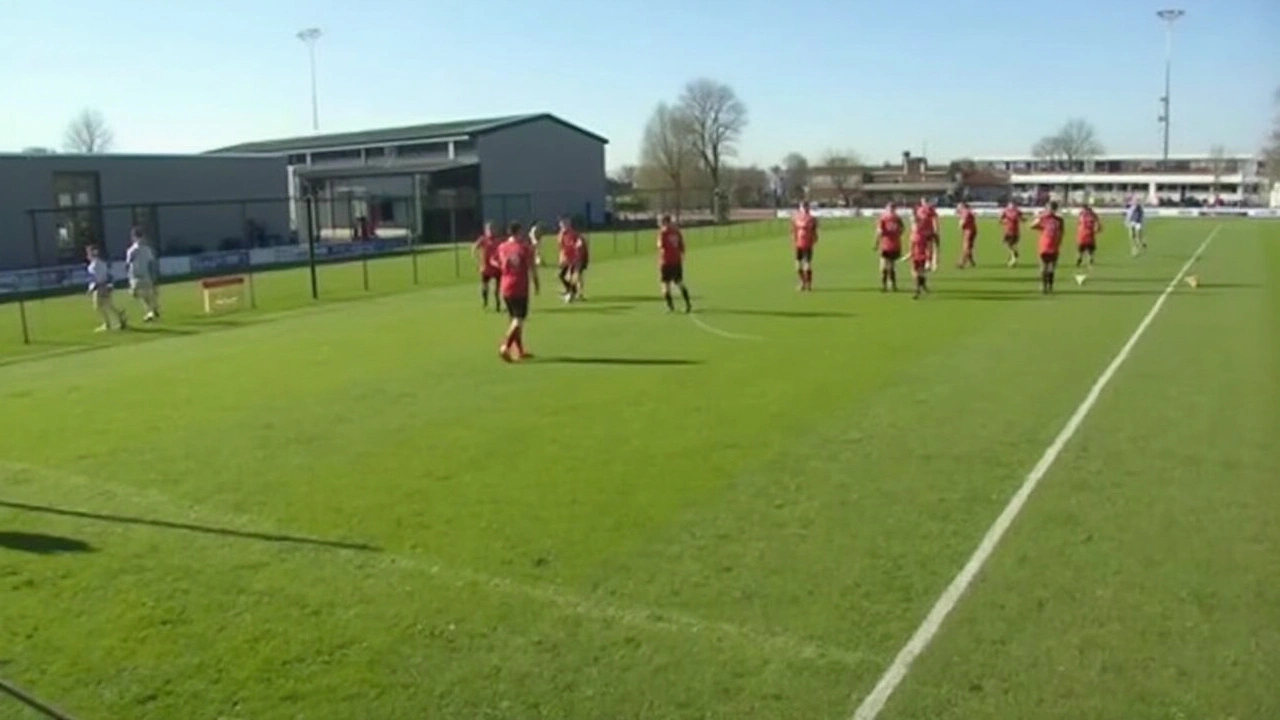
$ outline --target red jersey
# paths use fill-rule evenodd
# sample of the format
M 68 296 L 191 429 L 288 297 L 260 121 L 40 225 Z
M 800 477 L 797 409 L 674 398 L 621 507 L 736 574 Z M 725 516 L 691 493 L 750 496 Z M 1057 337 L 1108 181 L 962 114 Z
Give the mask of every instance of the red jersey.
M 936 211 L 932 206 L 927 205 L 917 206 L 915 212 L 916 224 L 918 231 L 927 237 L 937 235 L 938 231 L 938 217 Z
M 1058 253 L 1064 234 L 1064 222 L 1062 216 L 1049 212 L 1043 212 L 1031 227 L 1040 230 L 1039 249 L 1041 253 Z
M 531 245 L 512 237 L 498 246 L 496 258 L 501 272 L 500 287 L 502 296 L 517 298 L 528 297 L 530 286 L 530 274 L 535 262 L 535 256 Z
M 1100 220 L 1097 214 L 1092 211 L 1083 211 L 1078 218 L 1077 232 L 1077 236 L 1079 244 L 1092 244 L 1096 242 L 1096 237 L 1101 228 Z
M 966 209 L 960 212 L 960 225 L 962 234 L 968 238 L 976 237 L 977 231 L 977 221 L 976 216 L 971 209 Z
M 932 254 L 930 246 L 931 238 L 927 233 L 923 232 L 921 226 L 917 225 L 915 230 L 912 232 L 910 249 L 912 260 L 917 263 L 926 263 L 931 260 Z
M 1019 237 L 1021 224 L 1023 219 L 1023 215 L 1021 211 L 1015 208 L 1005 208 L 1002 212 L 1000 218 L 1000 222 L 1004 230 L 1004 234 L 1008 237 L 1014 238 Z
M 902 219 L 895 213 L 885 212 L 879 219 L 877 229 L 881 252 L 901 252 L 901 241 L 904 228 Z
M 796 249 L 811 249 L 818 240 L 818 225 L 817 220 L 810 212 L 798 212 L 793 217 L 793 238 Z
M 559 250 L 561 261 L 565 263 L 573 263 L 579 260 L 582 254 L 583 248 L 583 242 L 581 237 L 575 230 L 566 230 L 559 233 L 558 240 Z
M 662 266 L 682 265 L 685 249 L 682 234 L 678 228 L 665 228 L 659 232 L 657 246 L 659 250 L 659 261 Z
M 481 251 L 481 263 L 483 268 L 497 268 L 498 264 L 497 253 L 502 241 L 496 236 L 486 234 L 479 237 L 473 247 Z

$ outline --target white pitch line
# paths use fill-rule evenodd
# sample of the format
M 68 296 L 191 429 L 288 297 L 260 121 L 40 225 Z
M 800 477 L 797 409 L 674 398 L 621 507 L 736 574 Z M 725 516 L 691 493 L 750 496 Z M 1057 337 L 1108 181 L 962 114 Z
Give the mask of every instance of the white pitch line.
M 936 602 L 922 623 L 897 655 L 892 663 L 853 714 L 852 720 L 874 720 L 907 674 L 916 658 L 925 650 L 985 564 L 1040 482 L 1085 420 L 1105 388 L 1149 327 L 1181 280 L 1213 241 L 1222 226 L 1214 228 L 1170 282 L 1120 350 L 1094 383 L 1075 411 L 1032 469 L 1007 505 L 987 531 L 977 548 Z
M 695 312 L 687 315 L 696 326 L 705 331 L 727 339 L 751 341 L 762 341 L 764 338 L 758 336 L 741 334 L 726 331 L 713 326 L 700 319 Z

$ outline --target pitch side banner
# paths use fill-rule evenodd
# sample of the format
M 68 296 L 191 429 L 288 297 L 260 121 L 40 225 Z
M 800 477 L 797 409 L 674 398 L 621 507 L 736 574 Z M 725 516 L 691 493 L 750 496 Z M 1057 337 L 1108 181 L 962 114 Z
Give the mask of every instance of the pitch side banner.
M 1243 217 L 1259 219 L 1280 218 L 1280 208 L 1160 208 L 1146 208 L 1147 217 L 1172 218 L 1228 217 Z M 863 217 L 876 217 L 883 211 L 843 208 L 814 208 L 811 213 L 817 218 L 847 219 Z M 1000 214 L 1001 208 L 975 208 L 973 213 L 980 217 L 994 217 Z M 1095 209 L 1099 215 L 1123 215 L 1124 208 L 1101 207 Z M 938 208 L 937 212 L 940 217 L 951 217 L 956 214 L 954 208 Z M 782 219 L 790 219 L 795 211 L 788 209 L 777 211 L 777 218 Z M 910 209 L 900 209 L 899 213 L 905 216 L 910 214 Z M 1023 212 L 1032 212 L 1034 208 L 1026 207 Z M 1075 211 L 1069 208 L 1067 212 L 1074 215 Z

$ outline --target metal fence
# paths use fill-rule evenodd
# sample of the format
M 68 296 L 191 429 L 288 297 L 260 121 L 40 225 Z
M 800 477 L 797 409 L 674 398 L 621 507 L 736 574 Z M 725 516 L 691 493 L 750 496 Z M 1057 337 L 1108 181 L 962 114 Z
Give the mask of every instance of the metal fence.
M 141 228 L 159 256 L 161 323 L 143 328 L 160 334 L 177 325 L 233 325 L 248 320 L 243 311 L 288 311 L 323 300 L 342 300 L 455 283 L 475 276 L 471 247 L 486 218 L 498 223 L 540 221 L 546 235 L 553 235 L 555 218 L 532 218 L 530 195 L 474 196 L 444 195 L 427 198 L 286 198 L 177 203 L 148 203 L 29 210 L 26 229 L 0 228 L 0 360 L 23 346 L 80 346 L 99 320 L 86 297 L 85 247 L 95 245 L 111 263 L 115 305 L 136 319 L 144 309 L 125 293 L 123 259 L 132 226 Z M 606 207 L 604 224 L 586 225 L 594 262 L 652 252 L 652 231 L 658 219 L 674 203 L 655 192 L 640 206 Z M 708 209 L 680 209 L 693 244 L 730 242 L 780 232 L 772 208 L 736 209 L 728 222 L 713 223 Z M 232 278 L 225 286 L 205 282 L 217 278 Z

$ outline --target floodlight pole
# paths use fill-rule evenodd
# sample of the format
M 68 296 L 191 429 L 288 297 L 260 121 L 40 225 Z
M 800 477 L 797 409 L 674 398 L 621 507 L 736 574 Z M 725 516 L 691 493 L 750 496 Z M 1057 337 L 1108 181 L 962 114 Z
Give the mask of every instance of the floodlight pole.
M 1164 93 L 1161 99 L 1162 113 L 1159 119 L 1163 127 L 1162 160 L 1161 166 L 1164 171 L 1168 169 L 1170 137 L 1170 103 L 1171 81 L 1171 66 L 1174 23 L 1185 15 L 1185 11 L 1180 9 L 1166 9 L 1156 12 L 1157 17 L 1166 25 L 1166 45 L 1164 79 Z
M 322 33 L 320 29 L 312 27 L 298 32 L 295 36 L 308 46 L 310 69 L 312 124 L 313 131 L 319 131 L 316 56 L 316 44 Z

